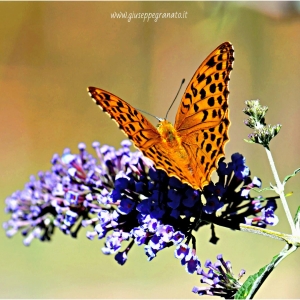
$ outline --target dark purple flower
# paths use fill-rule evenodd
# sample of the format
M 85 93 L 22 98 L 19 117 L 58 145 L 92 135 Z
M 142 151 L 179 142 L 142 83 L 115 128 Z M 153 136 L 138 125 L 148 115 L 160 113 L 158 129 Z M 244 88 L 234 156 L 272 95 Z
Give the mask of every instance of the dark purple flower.
M 131 230 L 131 235 L 134 239 L 134 240 L 137 245 L 141 245 L 146 244 L 147 239 L 149 236 L 148 232 L 141 227 L 136 227 Z
M 133 210 L 135 206 L 135 202 L 130 199 L 126 197 L 125 197 L 121 200 L 120 205 L 118 209 L 120 213 L 124 214 L 128 214 Z
M 238 179 L 243 180 L 250 175 L 250 171 L 248 167 L 245 164 L 245 159 L 241 154 L 237 153 L 236 153 L 231 156 L 232 162 L 233 172 L 234 170 L 235 175 Z
M 127 260 L 127 254 L 124 250 L 123 252 L 119 252 L 115 255 L 115 259 L 120 265 L 124 265 Z
M 147 255 L 148 259 L 148 261 L 151 261 L 154 257 L 155 259 L 156 255 L 157 251 L 153 249 L 150 245 L 146 245 L 144 248 L 145 254 Z
M 182 243 L 178 245 L 175 250 L 174 254 L 176 258 L 181 259 L 185 258 L 186 256 L 191 254 L 191 248 L 187 245 L 183 243 Z
M 200 191 L 195 190 L 189 187 L 188 188 L 185 193 L 184 198 L 182 202 L 183 205 L 188 208 L 191 208 L 197 205 L 201 206 L 200 205 L 199 200 L 200 202 L 200 195 L 201 195 Z
M 172 241 L 174 245 L 178 245 L 179 244 L 183 241 L 185 237 L 184 234 L 180 233 L 182 232 L 176 231 L 178 232 L 174 232 L 174 234 L 172 236 L 171 241 Z
M 198 270 L 201 266 L 201 264 L 197 256 L 195 255 L 194 255 L 187 261 L 186 266 L 186 271 L 190 274 L 192 274 Z
M 170 200 L 167 204 L 170 208 L 177 209 L 180 204 L 182 198 L 182 194 L 179 191 L 171 189 L 168 192 L 168 197 L 171 201 Z
M 210 195 L 212 196 L 206 197 L 206 204 L 203 208 L 203 211 L 207 214 L 211 214 L 215 212 L 221 207 L 223 206 L 223 205 L 222 201 L 221 203 L 218 197 L 214 195 Z

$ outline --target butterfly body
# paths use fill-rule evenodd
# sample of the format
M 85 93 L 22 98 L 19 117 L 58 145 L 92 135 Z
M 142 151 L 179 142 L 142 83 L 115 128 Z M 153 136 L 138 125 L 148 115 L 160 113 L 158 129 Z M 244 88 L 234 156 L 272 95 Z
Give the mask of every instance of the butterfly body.
M 178 134 L 178 133 L 172 124 L 172 123 L 164 119 L 160 121 L 160 122 L 157 126 L 157 130 L 160 135 L 161 135 L 162 141 L 168 145 L 168 147 L 178 147 L 180 144 L 181 146 L 181 140 L 179 135 Z
M 179 133 L 174 127 L 172 123 L 164 119 L 157 125 L 157 130 L 161 137 L 161 142 L 166 152 L 170 158 L 177 162 L 177 166 L 181 169 L 186 169 L 186 171 L 193 175 L 193 170 L 190 164 L 190 160 L 188 154 L 185 149 L 182 145 L 182 141 Z
M 212 172 L 216 169 L 219 159 L 224 156 L 224 147 L 228 140 L 229 116 L 228 102 L 227 101 L 229 92 L 228 87 L 229 77 L 234 59 L 232 46 L 228 41 L 217 47 L 202 63 L 195 73 L 187 87 L 177 111 L 174 125 L 162 118 L 156 128 L 137 110 L 128 103 L 111 93 L 101 89 L 93 87 L 88 88 L 89 93 L 98 106 L 112 118 L 126 135 L 132 140 L 134 144 L 144 155 L 152 160 L 156 168 L 164 170 L 169 176 L 173 176 L 195 188 L 202 190 L 209 182 Z

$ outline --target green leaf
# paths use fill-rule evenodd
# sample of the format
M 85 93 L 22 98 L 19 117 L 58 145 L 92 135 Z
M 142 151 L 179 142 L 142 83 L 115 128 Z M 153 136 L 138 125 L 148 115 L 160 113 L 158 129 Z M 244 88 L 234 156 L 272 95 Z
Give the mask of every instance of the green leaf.
M 265 187 L 267 188 L 260 189 L 252 188 L 251 191 L 256 191 L 254 192 L 260 193 L 264 191 L 266 191 L 275 190 L 271 187 Z
M 296 225 L 299 221 L 300 215 L 300 205 L 297 210 L 296 214 L 294 218 L 294 222 Z
M 300 168 L 299 168 L 295 170 L 293 174 L 289 175 L 286 176 L 283 181 L 283 185 L 285 185 L 285 184 L 289 179 L 293 177 L 298 173 L 300 172 Z
M 256 143 L 251 140 L 244 139 L 245 142 L 253 144 Z
M 273 270 L 275 266 L 275 262 L 276 262 L 279 256 L 280 255 L 276 255 L 272 260 L 271 263 L 261 268 L 258 272 L 253 275 L 249 276 L 242 286 L 235 295 L 233 299 L 252 299 L 255 294 L 264 281 Z

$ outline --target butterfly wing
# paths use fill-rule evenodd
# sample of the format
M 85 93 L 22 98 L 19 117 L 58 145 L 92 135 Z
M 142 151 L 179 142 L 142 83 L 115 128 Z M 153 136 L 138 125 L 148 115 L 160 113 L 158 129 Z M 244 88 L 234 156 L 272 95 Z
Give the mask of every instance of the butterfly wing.
M 154 144 L 159 143 L 161 138 L 157 130 L 144 116 L 128 103 L 116 96 L 111 93 L 101 89 L 93 87 L 88 87 L 88 91 L 90 95 L 97 105 L 114 120 L 115 120 L 120 129 L 133 141 L 134 145 L 142 151 L 142 152 L 146 150 Z
M 201 189 L 208 184 L 211 174 L 216 168 L 219 160 L 224 154 L 224 147 L 228 139 L 228 129 L 230 124 L 229 120 L 228 97 L 229 92 L 228 85 L 234 59 L 233 53 L 234 53 L 233 47 L 229 42 L 225 42 L 216 48 L 202 63 L 192 78 L 186 89 L 177 112 L 174 126 L 181 137 L 182 144 L 190 158 L 190 166 Z

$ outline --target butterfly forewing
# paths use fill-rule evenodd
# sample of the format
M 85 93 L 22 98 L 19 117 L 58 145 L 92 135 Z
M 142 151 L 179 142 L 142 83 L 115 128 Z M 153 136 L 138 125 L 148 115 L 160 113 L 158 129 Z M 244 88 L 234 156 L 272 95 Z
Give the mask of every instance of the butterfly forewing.
M 225 42 L 215 49 L 203 62 L 195 73 L 187 87 L 180 104 L 177 112 L 174 126 L 181 136 L 191 133 L 191 131 L 195 131 L 216 126 L 224 118 L 228 105 L 227 100 L 229 92 L 228 89 L 229 76 L 232 69 L 233 59 L 234 61 L 233 53 L 234 51 L 232 46 L 229 42 Z
M 88 91 L 90 95 L 94 100 L 97 105 L 105 112 L 110 115 L 111 118 L 115 120 L 120 129 L 133 141 L 136 147 L 137 147 L 142 151 L 146 149 L 152 145 L 160 142 L 161 138 L 155 127 L 140 113 L 133 107 L 129 104 L 123 100 L 116 96 L 111 93 L 101 89 L 93 87 L 88 87 Z

